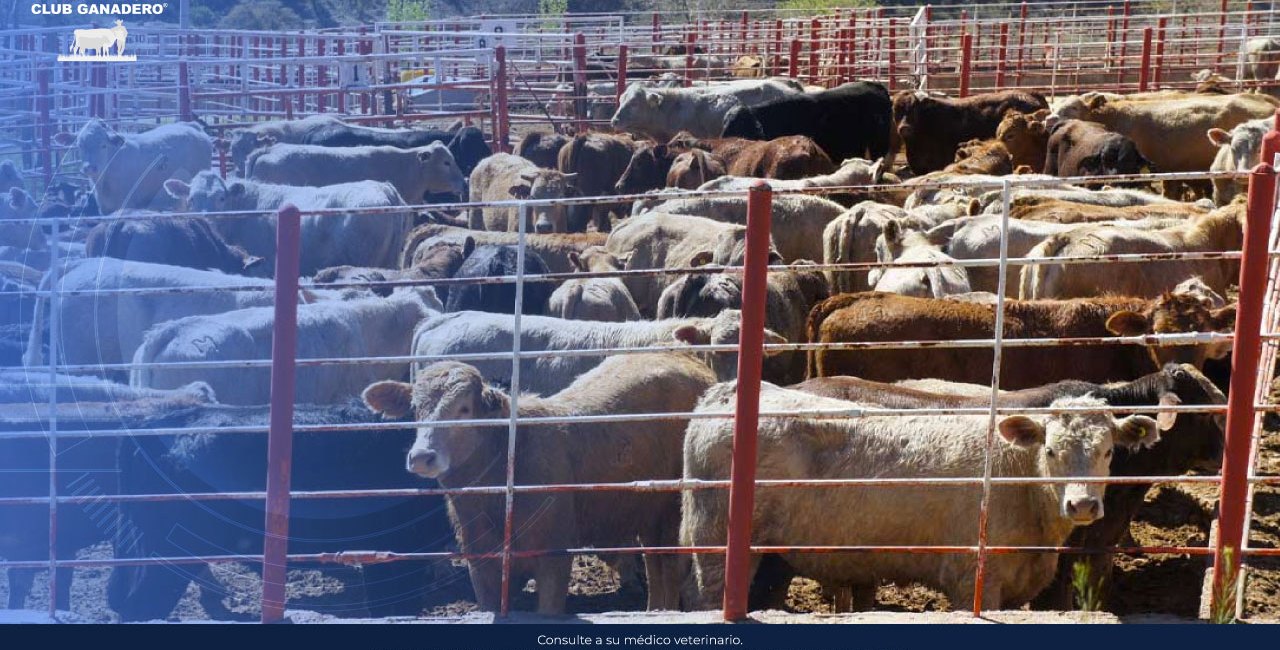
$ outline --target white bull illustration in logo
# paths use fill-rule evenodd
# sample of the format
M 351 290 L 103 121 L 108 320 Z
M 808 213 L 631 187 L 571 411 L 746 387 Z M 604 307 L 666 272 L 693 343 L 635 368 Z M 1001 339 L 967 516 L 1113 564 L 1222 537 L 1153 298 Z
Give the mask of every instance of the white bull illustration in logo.
M 117 47 L 116 54 L 123 55 L 128 33 L 121 20 L 115 20 L 115 27 L 94 29 L 74 29 L 74 39 L 70 49 L 71 53 L 75 55 L 82 55 L 88 50 L 94 50 L 98 56 L 106 56 L 113 44 Z

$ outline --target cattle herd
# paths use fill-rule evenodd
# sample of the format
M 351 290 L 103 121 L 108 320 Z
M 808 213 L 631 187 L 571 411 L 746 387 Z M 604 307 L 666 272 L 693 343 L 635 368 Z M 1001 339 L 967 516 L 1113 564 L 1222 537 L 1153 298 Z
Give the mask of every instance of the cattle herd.
M 506 483 L 509 417 L 518 414 L 514 482 L 521 486 L 727 479 L 733 444 L 732 418 L 688 414 L 733 412 L 738 355 L 686 346 L 737 345 L 741 331 L 748 186 L 763 177 L 776 189 L 765 305 L 765 342 L 831 344 L 808 351 L 765 349 L 758 479 L 903 479 L 876 485 L 757 490 L 753 542 L 763 546 L 976 545 L 982 487 L 925 485 L 908 480 L 983 476 L 988 415 L 849 415 L 853 410 L 981 407 L 991 402 L 992 349 L 928 344 L 994 337 L 1001 290 L 1005 340 L 1232 331 L 1237 259 L 1169 254 L 1241 250 L 1245 208 L 1236 179 L 1155 183 L 1137 176 L 1101 188 L 1081 176 L 1248 170 L 1280 104 L 1268 95 L 1171 91 L 1055 97 L 1013 90 L 956 98 L 856 82 L 824 90 L 779 77 L 672 88 L 632 84 L 604 132 L 526 132 L 510 153 L 494 152 L 479 128 L 395 129 L 354 125 L 329 114 L 253 125 L 215 141 L 199 123 L 173 123 L 124 134 L 98 119 L 57 138 L 80 162 L 91 191 L 56 183 L 38 203 L 10 163 L 0 163 L 0 264 L 4 284 L 0 347 L 5 431 L 30 431 L 57 414 L 59 494 L 184 494 L 264 490 L 273 323 L 276 210 L 289 203 L 302 209 L 293 490 L 492 488 Z M 1230 344 L 1010 346 L 1003 351 L 999 405 L 1052 410 L 997 418 L 989 454 L 994 477 L 1043 479 L 991 489 L 989 545 L 1119 546 L 1150 485 L 1094 483 L 1096 477 L 1176 475 L 1220 462 L 1222 414 L 1140 408 L 1225 405 L 1220 371 Z M 375 616 L 411 614 L 456 597 L 496 610 L 503 586 L 504 494 L 494 490 L 433 496 L 293 500 L 290 553 L 362 550 L 468 553 L 466 565 L 419 559 L 364 566 L 364 610 Z M 514 498 L 513 550 L 724 545 L 729 507 L 726 489 L 522 491 Z M 56 549 L 62 559 L 107 540 L 117 558 L 250 555 L 262 553 L 262 500 L 181 500 L 59 505 Z M 841 608 L 872 607 L 881 582 L 918 583 L 943 591 L 957 609 L 973 604 L 976 556 L 966 553 L 790 553 L 753 558 L 752 607 L 778 607 L 793 576 L 816 579 Z M 986 563 L 986 608 L 1071 608 L 1071 554 L 993 554 Z M 642 554 L 649 609 L 718 607 L 724 580 L 723 555 Z M 112 569 L 106 600 L 123 621 L 167 618 L 203 564 L 147 564 Z M 534 554 L 514 559 L 512 590 L 534 579 L 538 613 L 565 613 L 572 557 Z M 45 437 L 0 439 L 1 496 L 48 495 L 48 475 L 5 471 L 49 462 Z M 20 535 L 0 534 L 0 557 L 23 561 L 48 559 L 48 505 L 5 506 Z M 1161 253 L 1159 261 L 968 266 L 953 262 L 999 258 L 1005 218 L 1009 259 Z M 37 568 L 9 572 L 9 608 L 24 608 Z M 62 569 L 53 598 L 67 608 L 73 571 Z M 639 568 L 621 555 L 604 557 L 629 582 Z M 213 163 L 223 142 L 233 171 L 224 178 Z M 1107 576 L 1112 557 L 1092 554 L 1093 575 Z M 56 233 L 37 217 L 64 217 Z

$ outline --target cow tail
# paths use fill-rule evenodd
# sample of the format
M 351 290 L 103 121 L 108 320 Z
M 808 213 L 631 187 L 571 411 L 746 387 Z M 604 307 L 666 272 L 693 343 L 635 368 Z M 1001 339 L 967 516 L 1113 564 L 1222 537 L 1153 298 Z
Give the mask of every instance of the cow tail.
M 29 367 L 39 366 L 44 364 L 42 344 L 44 315 L 48 305 L 49 299 L 36 296 L 34 310 L 28 344 L 23 357 L 23 365 Z M 53 273 L 48 273 L 43 278 L 39 289 L 42 294 L 47 294 L 51 292 L 52 288 Z M 51 331 L 50 336 L 55 335 Z
M 562 313 L 558 315 L 561 318 L 573 320 L 578 312 L 581 302 L 584 287 L 579 281 L 568 285 L 562 309 Z
M 856 223 L 856 218 L 850 219 L 839 219 L 832 240 L 824 242 L 824 251 L 825 263 L 848 263 L 853 261 L 853 234 Z M 852 280 L 854 271 L 831 271 L 830 279 L 833 293 L 849 292 L 855 290 Z
M 166 326 L 169 324 L 161 324 L 150 329 L 144 334 L 142 342 L 134 353 L 129 373 L 129 385 L 134 388 L 145 388 L 152 385 L 152 367 L 148 364 L 153 362 L 162 348 L 169 343 L 173 335 L 178 332 L 178 328 Z
M 1054 295 L 1064 269 L 1063 264 L 1031 264 L 1023 267 L 1019 276 L 1019 298 L 1025 300 L 1039 299 Z M 1070 239 L 1063 234 L 1050 236 L 1029 251 L 1026 258 L 1048 258 L 1058 256 Z
M 847 306 L 853 296 L 841 296 L 837 295 L 822 301 L 815 305 L 806 318 L 805 329 L 806 342 L 816 343 L 821 341 L 821 327 L 826 318 L 832 313 Z M 806 378 L 814 378 L 819 376 L 818 350 L 806 350 Z

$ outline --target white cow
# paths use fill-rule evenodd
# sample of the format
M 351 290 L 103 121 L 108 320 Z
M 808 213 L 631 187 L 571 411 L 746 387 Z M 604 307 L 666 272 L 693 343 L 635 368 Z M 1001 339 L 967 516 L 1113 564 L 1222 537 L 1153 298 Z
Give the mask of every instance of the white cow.
M 134 354 L 129 384 L 136 388 L 174 388 L 202 379 L 212 387 L 220 403 L 243 405 L 266 404 L 270 393 L 270 368 L 207 368 L 155 365 L 178 362 L 267 360 L 271 358 L 274 307 L 257 307 L 235 311 L 184 318 L 152 328 Z M 329 301 L 299 306 L 297 317 L 297 355 L 298 359 L 400 357 L 409 354 L 411 338 L 419 321 L 443 309 L 431 287 L 400 288 L 387 298 L 374 297 L 341 302 Z M 306 366 L 297 369 L 296 402 L 319 404 L 343 402 L 359 395 L 368 384 L 383 380 L 400 380 L 408 376 L 408 363 L 361 363 Z

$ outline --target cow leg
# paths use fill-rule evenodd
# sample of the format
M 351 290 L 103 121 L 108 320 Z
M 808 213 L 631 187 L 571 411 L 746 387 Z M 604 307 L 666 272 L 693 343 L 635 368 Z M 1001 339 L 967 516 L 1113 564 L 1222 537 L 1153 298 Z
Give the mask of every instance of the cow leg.
M 7 573 L 9 591 L 7 608 L 13 610 L 24 609 L 26 599 L 32 587 L 37 569 L 9 569 Z
M 647 610 L 652 611 L 666 610 L 675 611 L 680 610 L 680 589 L 682 578 L 681 572 L 682 560 L 681 556 L 672 554 L 646 554 L 644 558 L 648 587 Z
M 824 597 L 830 598 L 833 603 L 833 613 L 844 613 L 873 610 L 876 600 L 876 584 L 853 584 L 848 585 L 823 586 Z
M 501 588 L 501 566 L 499 562 L 494 560 L 469 560 L 469 572 L 477 602 L 482 610 L 494 612 L 500 610 Z M 516 582 L 513 577 L 512 588 L 516 588 Z
M 790 565 L 780 555 L 770 554 L 762 556 L 752 583 L 749 598 L 749 607 L 753 610 L 786 610 L 786 601 L 791 583 L 796 574 Z
M 107 592 L 108 604 L 120 617 L 122 621 L 140 621 L 166 619 L 180 600 L 192 578 L 183 566 L 152 565 L 133 567 L 115 567 L 109 579 Z
M 538 606 L 538 613 L 545 616 L 557 616 L 565 614 L 569 583 L 572 564 L 572 557 L 546 557 L 538 560 L 535 571 L 535 578 L 537 586 Z

